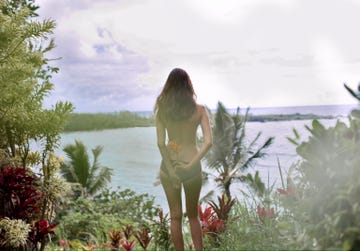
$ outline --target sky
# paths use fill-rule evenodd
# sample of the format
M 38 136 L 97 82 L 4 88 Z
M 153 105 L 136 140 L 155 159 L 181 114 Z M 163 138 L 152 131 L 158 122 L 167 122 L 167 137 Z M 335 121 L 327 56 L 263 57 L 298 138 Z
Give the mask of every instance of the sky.
M 49 106 L 58 101 L 69 101 L 73 103 L 77 112 L 151 111 L 156 98 L 160 93 L 170 71 L 176 67 L 184 68 L 190 76 L 197 96 L 197 101 L 213 109 L 219 100 L 229 108 L 317 105 L 338 104 L 355 104 L 356 100 L 350 96 L 342 85 L 346 83 L 355 90 L 360 80 L 360 34 L 357 27 L 360 22 L 360 0 L 75 0 L 38 0 L 40 18 L 50 18 L 55 20 L 57 25 L 53 35 L 57 47 L 47 54 L 48 58 L 62 58 L 51 62 L 55 66 L 60 67 L 60 72 L 53 76 L 54 90 L 46 102 Z

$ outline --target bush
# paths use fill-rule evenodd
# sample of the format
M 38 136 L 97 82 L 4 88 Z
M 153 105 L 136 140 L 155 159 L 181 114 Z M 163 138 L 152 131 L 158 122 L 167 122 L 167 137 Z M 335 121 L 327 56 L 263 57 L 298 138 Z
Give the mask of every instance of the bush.
M 338 121 L 335 126 L 327 129 L 315 119 L 311 128 L 307 127 L 311 134 L 307 142 L 298 143 L 297 152 L 303 159 L 296 165 L 295 180 L 296 194 L 295 198 L 288 199 L 289 196 L 284 196 L 283 201 L 285 207 L 292 213 L 299 223 L 303 222 L 304 231 L 303 242 L 307 244 L 303 248 L 338 249 L 360 248 L 360 206 L 358 202 L 360 195 L 360 120 L 349 117 L 349 121 L 348 125 L 343 122 Z
M 39 244 L 44 241 L 51 234 L 55 234 L 52 230 L 55 226 L 55 224 L 51 224 L 41 216 L 39 207 L 40 207 L 43 200 L 43 194 L 40 192 L 39 179 L 27 169 L 23 168 L 7 166 L 0 166 L 0 241 L 0 249 L 4 249 L 11 250 L 20 248 L 29 249 L 37 249 Z
M 93 198 L 87 198 L 79 197 L 76 201 L 71 201 L 63 207 L 63 211 L 59 212 L 57 220 L 60 221 L 58 233 L 61 239 L 78 239 L 85 242 L 93 241 L 103 243 L 108 242 L 108 234 L 111 230 L 120 229 L 127 225 L 131 225 L 135 227 L 149 226 L 158 209 L 155 207 L 153 198 L 146 194 L 137 195 L 135 192 L 128 189 L 122 190 L 118 188 L 115 192 L 107 189 Z

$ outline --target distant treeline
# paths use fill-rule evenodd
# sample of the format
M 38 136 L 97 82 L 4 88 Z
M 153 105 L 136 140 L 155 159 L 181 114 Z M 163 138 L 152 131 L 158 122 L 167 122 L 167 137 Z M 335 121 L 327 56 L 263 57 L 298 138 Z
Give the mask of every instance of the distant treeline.
M 65 126 L 64 132 L 77 131 L 86 131 L 99 130 L 120 128 L 139 127 L 147 127 L 155 125 L 154 117 L 141 115 L 135 112 L 121 111 L 123 112 L 109 113 L 76 113 L 70 114 L 68 121 Z M 255 115 L 249 114 L 248 121 L 251 122 L 265 122 L 274 121 L 297 120 L 325 119 L 332 119 L 336 117 L 332 116 L 322 116 L 311 114 L 301 114 L 297 113 L 295 114 L 281 114 L 259 115 Z
M 279 114 L 259 115 L 255 115 L 249 114 L 249 116 L 248 121 L 255 122 L 261 122 L 278 121 L 297 120 L 303 120 L 322 119 L 334 119 L 335 117 L 331 115 L 322 115 L 308 114 L 304 114 L 296 113 L 294 114 Z
M 122 112 L 110 113 L 74 113 L 70 114 L 69 118 L 64 130 L 65 132 L 74 131 L 89 131 L 94 130 L 113 129 L 118 128 L 141 127 L 146 127 L 155 125 L 153 116 L 147 117 L 138 114 L 133 112 L 123 111 Z

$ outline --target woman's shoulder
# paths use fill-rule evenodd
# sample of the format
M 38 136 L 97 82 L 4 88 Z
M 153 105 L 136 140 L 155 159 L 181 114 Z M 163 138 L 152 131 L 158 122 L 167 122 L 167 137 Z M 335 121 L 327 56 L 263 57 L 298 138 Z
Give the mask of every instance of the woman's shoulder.
M 208 110 L 206 106 L 202 104 L 196 104 L 196 112 L 197 116 L 195 116 L 199 119 L 200 119 L 205 116 L 209 116 L 208 114 Z
M 205 106 L 206 105 L 196 103 L 196 110 L 199 111 L 204 111 L 206 109 Z
M 199 113 L 204 114 L 202 113 L 207 112 L 207 109 L 205 105 L 201 104 L 196 104 L 196 111 Z

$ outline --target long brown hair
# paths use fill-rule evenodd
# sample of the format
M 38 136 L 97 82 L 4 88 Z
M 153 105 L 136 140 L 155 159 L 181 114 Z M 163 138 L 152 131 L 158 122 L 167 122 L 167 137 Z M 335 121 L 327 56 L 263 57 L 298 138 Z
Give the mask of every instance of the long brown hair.
M 185 70 L 178 68 L 174 68 L 170 73 L 165 84 L 161 93 L 157 98 L 154 110 L 155 113 L 161 121 L 165 122 L 172 121 L 180 121 L 188 119 L 194 112 L 196 105 L 196 100 L 195 102 L 196 95 L 194 91 L 192 83 L 189 76 Z

